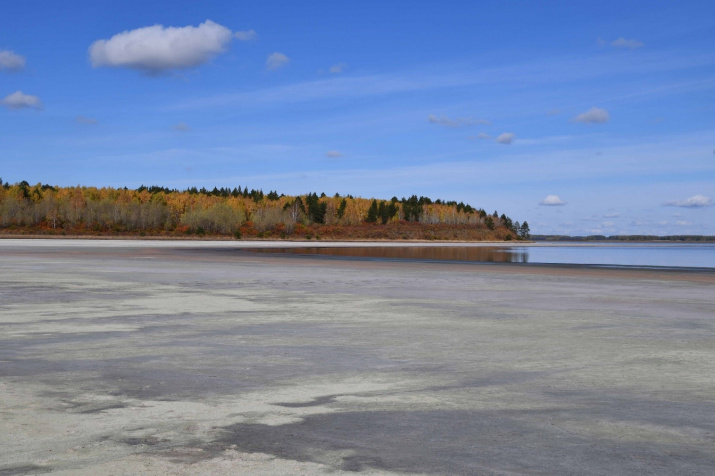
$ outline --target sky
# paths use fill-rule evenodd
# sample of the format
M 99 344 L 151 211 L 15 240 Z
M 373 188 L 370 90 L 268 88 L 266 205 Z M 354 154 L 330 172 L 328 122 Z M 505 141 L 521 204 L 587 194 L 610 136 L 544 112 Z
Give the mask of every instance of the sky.
M 522 221 L 527 219 L 533 234 L 715 234 L 715 1 L 582 2 L 578 1 L 277 1 L 29 1 L 4 3 L 0 23 L 0 176 L 4 181 L 94 186 L 247 187 L 289 194 L 325 192 L 386 199 L 414 195 L 460 201 Z

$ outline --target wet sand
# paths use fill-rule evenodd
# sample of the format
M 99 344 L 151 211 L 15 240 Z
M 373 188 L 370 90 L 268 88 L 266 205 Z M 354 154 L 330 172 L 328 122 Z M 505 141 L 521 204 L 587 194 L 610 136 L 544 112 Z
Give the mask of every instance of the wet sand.
M 45 241 L 0 240 L 0 474 L 333 474 L 361 471 L 371 474 L 712 474 L 715 458 L 715 280 L 712 273 L 499 264 L 399 262 L 246 253 L 237 242 Z

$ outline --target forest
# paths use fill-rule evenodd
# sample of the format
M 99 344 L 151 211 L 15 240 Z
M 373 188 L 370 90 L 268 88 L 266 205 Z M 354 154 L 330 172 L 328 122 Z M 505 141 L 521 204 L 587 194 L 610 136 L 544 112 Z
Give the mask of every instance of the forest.
M 491 214 L 465 203 L 418 196 L 385 200 L 312 193 L 298 196 L 291 196 L 243 187 L 206 189 L 193 187 L 181 190 L 157 186 L 141 186 L 137 189 L 81 186 L 63 187 L 39 183 L 31 186 L 26 180 L 11 184 L 0 180 L 0 235 L 123 236 L 191 238 L 216 237 L 239 239 L 328 239 L 335 240 L 378 239 L 496 241 L 529 239 L 529 227 L 526 221 L 521 223 L 495 211 Z

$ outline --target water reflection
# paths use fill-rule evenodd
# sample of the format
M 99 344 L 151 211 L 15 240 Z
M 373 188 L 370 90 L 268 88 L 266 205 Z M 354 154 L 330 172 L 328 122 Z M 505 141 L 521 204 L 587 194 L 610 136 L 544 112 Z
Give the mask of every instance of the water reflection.
M 408 247 L 309 247 L 276 249 L 272 248 L 263 248 L 250 250 L 259 252 L 307 255 L 324 255 L 331 256 L 388 259 L 449 261 L 520 263 L 528 263 L 528 251 L 524 248 L 486 247 L 445 247 L 437 246 L 431 247 L 412 246 Z
M 658 267 L 695 268 L 705 270 L 715 270 L 715 244 L 660 244 L 640 243 L 616 244 L 605 244 L 518 246 L 513 247 L 499 246 L 438 246 L 314 247 L 280 248 L 262 248 L 252 250 L 267 253 L 278 253 L 304 255 L 322 255 L 326 256 L 383 259 L 479 262 L 583 265 L 630 267 Z

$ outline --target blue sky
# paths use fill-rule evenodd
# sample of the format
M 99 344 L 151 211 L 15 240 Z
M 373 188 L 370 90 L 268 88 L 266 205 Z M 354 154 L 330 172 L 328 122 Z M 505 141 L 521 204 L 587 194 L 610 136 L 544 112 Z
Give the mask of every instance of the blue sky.
M 711 2 L 493 2 L 361 1 L 349 2 L 117 1 L 57 2 L 29 0 L 4 4 L 0 25 L 0 175 L 5 181 L 136 187 L 148 183 L 181 188 L 189 186 L 246 186 L 295 194 L 313 191 L 385 198 L 415 194 L 465 202 L 529 222 L 533 233 L 594 234 L 715 234 L 715 4 Z

